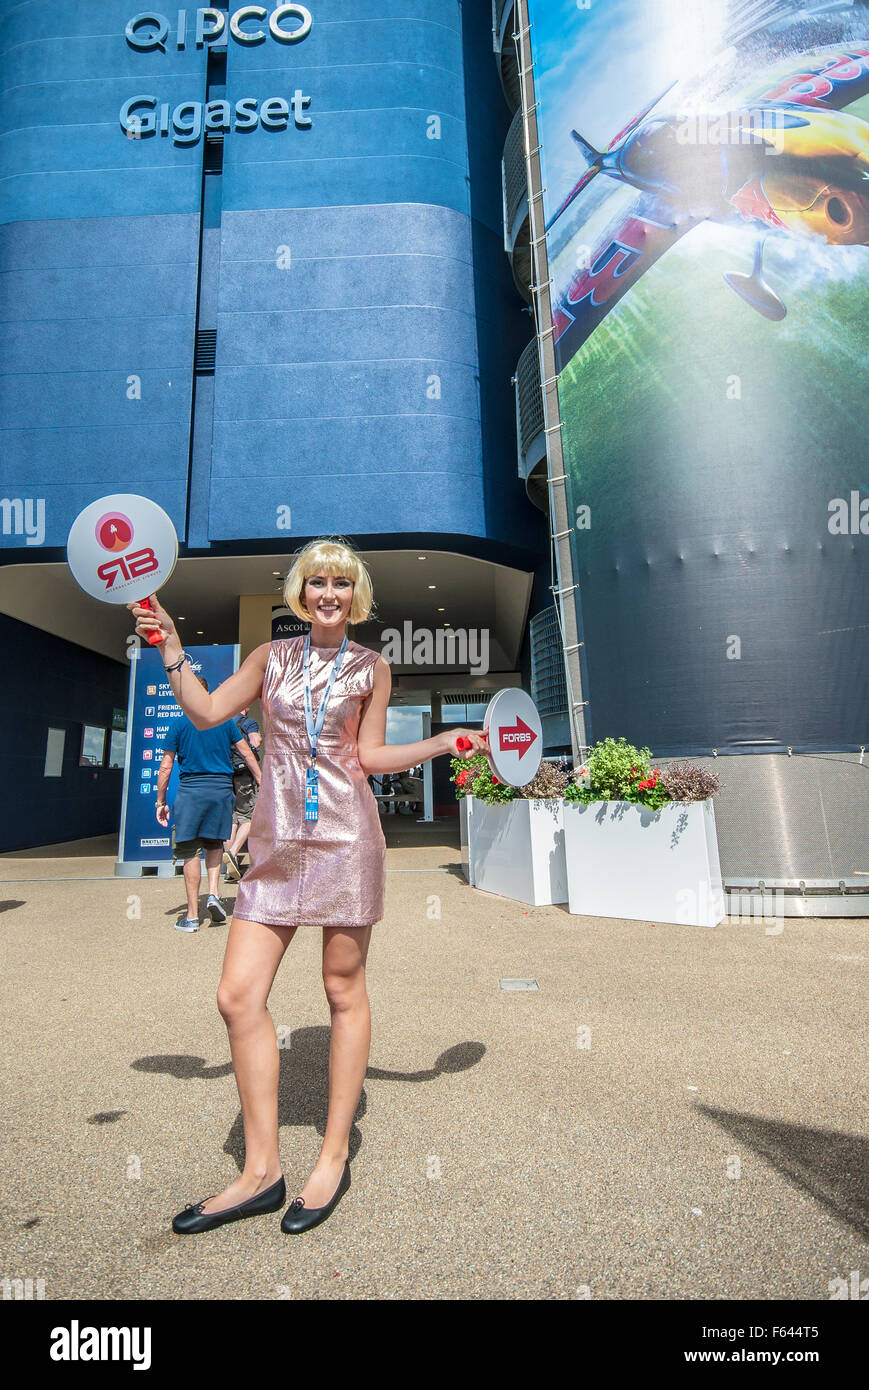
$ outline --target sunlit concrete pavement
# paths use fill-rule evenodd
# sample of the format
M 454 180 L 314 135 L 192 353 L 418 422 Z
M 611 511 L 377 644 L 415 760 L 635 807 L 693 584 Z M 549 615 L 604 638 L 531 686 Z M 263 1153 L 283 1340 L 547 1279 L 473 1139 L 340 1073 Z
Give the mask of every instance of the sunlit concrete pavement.
M 222 1189 L 242 1165 L 242 1129 L 225 1028 L 214 1002 L 227 927 L 203 926 L 191 936 L 173 930 L 185 900 L 181 879 L 115 879 L 110 839 L 0 856 L 4 1083 L 2 1277 L 44 1279 L 46 1299 L 363 1299 L 829 1299 L 831 1281 L 867 1268 L 862 1095 L 866 1064 L 863 1018 L 867 955 L 866 920 L 786 920 L 781 933 L 735 921 L 713 929 L 573 917 L 562 907 L 532 909 L 470 889 L 461 877 L 456 824 L 391 824 L 386 917 L 373 931 L 368 967 L 373 1033 L 369 1067 L 351 1139 L 352 1187 L 326 1223 L 301 1237 L 281 1234 L 279 1212 L 188 1238 L 173 1234 L 170 1217 L 186 1204 Z M 283 1041 L 280 1093 L 281 1151 L 290 1197 L 301 1187 L 318 1152 L 326 1115 L 329 1014 L 320 976 L 321 932 L 304 927 L 285 955 L 269 1004 Z M 535 978 L 537 991 L 504 991 L 500 978 Z

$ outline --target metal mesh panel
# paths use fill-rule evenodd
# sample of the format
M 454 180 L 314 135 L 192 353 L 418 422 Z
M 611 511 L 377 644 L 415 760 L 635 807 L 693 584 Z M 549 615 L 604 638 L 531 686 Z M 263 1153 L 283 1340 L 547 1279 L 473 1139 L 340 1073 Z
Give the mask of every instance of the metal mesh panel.
M 522 113 L 521 109 L 516 111 L 506 137 L 503 155 L 504 180 L 506 204 L 507 232 L 511 231 L 514 218 L 522 200 L 527 191 L 527 184 Z
M 859 754 L 827 754 L 809 755 L 750 755 L 687 759 L 692 763 L 706 768 L 721 777 L 722 787 L 714 801 L 723 879 L 740 881 L 837 882 L 869 869 L 869 763 L 859 764 Z M 667 759 L 655 763 L 662 767 L 675 760 Z
M 529 626 L 531 646 L 531 675 L 532 697 L 541 716 L 566 713 L 568 701 L 560 632 L 554 606 L 544 610 L 531 619 Z
M 531 304 L 532 298 L 531 286 L 532 280 L 532 261 L 530 243 L 530 223 L 526 215 L 519 228 L 509 258 L 512 272 L 517 291 L 527 304 Z
M 537 343 L 534 339 L 523 351 L 517 364 L 516 375 L 521 450 L 524 454 L 534 437 L 544 428 L 543 400 L 540 379 Z
M 521 87 L 515 41 L 512 37 L 516 23 L 512 0 L 508 3 L 498 4 L 497 19 L 495 33 L 500 35 L 503 25 L 503 39 L 500 52 L 500 73 L 503 90 L 511 110 L 515 110 L 521 105 Z

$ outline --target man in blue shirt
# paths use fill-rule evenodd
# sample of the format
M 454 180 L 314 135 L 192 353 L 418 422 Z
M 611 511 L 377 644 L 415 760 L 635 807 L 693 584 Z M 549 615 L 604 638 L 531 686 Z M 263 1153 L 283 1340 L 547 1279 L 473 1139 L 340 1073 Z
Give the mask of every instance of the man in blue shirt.
M 165 798 L 172 767 L 176 754 L 179 761 L 179 787 L 172 810 L 174 821 L 172 836 L 175 860 L 183 859 L 188 911 L 177 919 L 176 929 L 190 933 L 199 929 L 199 891 L 201 879 L 200 853 L 204 850 L 209 890 L 207 910 L 213 924 L 227 921 L 227 914 L 217 894 L 224 842 L 231 833 L 235 795 L 233 787 L 231 749 L 236 749 L 257 782 L 261 779 L 260 765 L 233 718 L 207 730 L 198 730 L 186 715 L 173 720 L 163 746 L 164 754 L 158 774 L 157 819 L 164 827 L 169 825 L 170 812 Z M 208 691 L 208 680 L 198 675 L 201 684 Z

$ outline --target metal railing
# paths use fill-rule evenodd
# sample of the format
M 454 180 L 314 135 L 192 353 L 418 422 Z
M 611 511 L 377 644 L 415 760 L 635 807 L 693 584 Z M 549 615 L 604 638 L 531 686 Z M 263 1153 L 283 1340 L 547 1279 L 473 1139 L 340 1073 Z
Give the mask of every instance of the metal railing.
M 531 677 L 532 697 L 541 716 L 567 714 L 568 710 L 567 689 L 560 631 L 556 609 L 553 605 L 537 614 L 530 620 L 529 629 L 531 648 Z
M 514 0 L 495 0 L 494 9 L 494 25 L 496 35 L 500 33 L 501 25 L 505 10 L 508 6 L 512 6 Z
M 538 345 L 536 337 L 524 349 L 518 361 L 515 376 L 520 449 L 522 454 L 526 453 L 532 441 L 544 428 L 544 411 L 539 369 Z
M 505 140 L 502 163 L 504 180 L 506 229 L 507 241 L 512 241 L 514 220 L 523 200 L 527 198 L 527 178 L 522 111 L 520 107 L 514 115 Z
M 568 498 L 564 486 L 567 476 L 561 438 L 562 429 L 557 390 L 558 374 L 554 348 L 554 329 L 549 291 L 552 281 L 548 260 L 543 213 L 543 186 L 533 73 L 534 62 L 529 37 L 531 29 L 528 12 L 528 0 L 515 0 L 515 39 L 523 116 L 530 240 L 533 263 L 532 292 L 539 353 L 547 459 L 550 535 L 554 582 L 552 588 L 560 634 L 566 682 L 572 749 L 576 757 L 587 744 L 584 692 L 579 654 L 583 646 L 576 603 L 572 596 L 579 587 L 573 575 L 573 559 L 571 549 L 572 525 L 568 510 Z

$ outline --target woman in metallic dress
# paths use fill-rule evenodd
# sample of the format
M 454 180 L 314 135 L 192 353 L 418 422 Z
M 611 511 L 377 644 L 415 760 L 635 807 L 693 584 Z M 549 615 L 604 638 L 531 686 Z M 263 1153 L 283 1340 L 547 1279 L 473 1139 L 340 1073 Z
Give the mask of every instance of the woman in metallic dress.
M 390 666 L 378 653 L 346 638 L 346 625 L 366 621 L 374 604 L 370 576 L 362 559 L 341 540 L 321 538 L 296 554 L 284 587 L 284 603 L 310 625 L 310 634 L 263 643 L 210 695 L 189 670 L 173 620 L 152 594 L 151 610 L 129 603 L 140 637 L 159 627 L 166 637 L 159 647 L 175 698 L 197 729 L 213 728 L 261 698 L 265 748 L 261 783 L 249 834 L 250 867 L 240 883 L 218 991 L 218 1006 L 227 1026 L 244 1125 L 245 1161 L 242 1173 L 220 1193 L 188 1206 L 172 1220 L 177 1233 L 193 1233 L 283 1207 L 286 1195 L 278 1142 L 278 1044 L 267 1001 L 279 964 L 299 925 L 323 926 L 322 976 L 331 1014 L 328 1117 L 319 1159 L 280 1223 L 284 1232 L 298 1233 L 324 1221 L 350 1185 L 349 1136 L 367 1068 L 371 1030 L 365 971 L 371 928 L 383 916 L 385 842 L 368 776 L 401 771 L 442 754 L 471 756 L 486 746 L 481 733 L 457 728 L 412 744 L 386 745 L 385 730 L 391 687 Z M 461 737 L 470 742 L 462 754 L 456 744 Z

